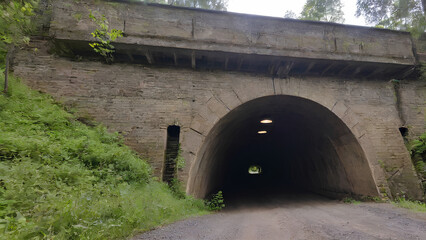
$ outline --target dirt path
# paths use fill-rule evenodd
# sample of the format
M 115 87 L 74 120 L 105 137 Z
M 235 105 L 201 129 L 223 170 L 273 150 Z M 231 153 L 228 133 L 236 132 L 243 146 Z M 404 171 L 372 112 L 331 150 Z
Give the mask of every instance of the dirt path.
M 250 203 L 238 204 L 220 213 L 181 221 L 137 236 L 133 239 L 166 240 L 208 240 L 213 239 L 228 240 L 251 240 L 260 239 L 264 240 L 287 239 L 359 239 L 365 240 L 372 239 L 413 239 L 426 240 L 426 213 L 414 213 L 404 209 L 398 208 L 390 204 L 380 203 L 363 203 L 356 205 L 333 201 L 316 196 L 309 197 L 274 200 L 264 203 Z

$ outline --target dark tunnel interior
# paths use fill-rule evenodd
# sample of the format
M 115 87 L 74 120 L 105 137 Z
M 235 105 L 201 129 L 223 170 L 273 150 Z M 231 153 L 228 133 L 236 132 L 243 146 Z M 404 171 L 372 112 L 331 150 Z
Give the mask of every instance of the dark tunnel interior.
M 205 198 L 221 189 L 227 199 L 252 198 L 266 195 L 305 191 L 332 197 L 336 197 L 351 194 L 377 196 L 377 191 L 366 158 L 358 142 L 349 129 L 336 115 L 326 108 L 312 101 L 297 97 L 287 96 L 270 96 L 253 100 L 238 107 L 229 113 L 215 125 L 207 137 L 201 149 L 197 163 L 189 189 L 190 193 L 198 197 Z M 251 166 L 259 167 L 260 172 L 248 173 Z M 270 123 L 262 123 L 261 120 L 269 120 Z

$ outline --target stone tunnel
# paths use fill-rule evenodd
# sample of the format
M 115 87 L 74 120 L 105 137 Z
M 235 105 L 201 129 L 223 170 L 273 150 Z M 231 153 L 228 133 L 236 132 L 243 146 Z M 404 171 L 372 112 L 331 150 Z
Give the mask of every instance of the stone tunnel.
M 408 33 L 388 30 L 328 23 L 294 20 L 122 1 L 46 1 L 44 19 L 39 23 L 42 35 L 34 37 L 29 47 L 14 54 L 13 72 L 33 88 L 53 95 L 56 100 L 78 109 L 80 113 L 91 117 L 123 135 L 126 143 L 150 163 L 155 176 L 166 181 L 177 177 L 186 187 L 187 193 L 202 198 L 220 190 L 233 194 L 268 192 L 300 189 L 332 197 L 351 195 L 379 196 L 392 198 L 403 194 L 418 199 L 422 198 L 421 183 L 417 177 L 404 141 L 418 137 L 425 131 L 426 83 L 418 77 L 417 69 L 419 62 L 416 47 Z M 114 42 L 116 49 L 114 64 L 105 64 L 91 50 L 88 43 L 94 40 L 90 34 L 96 27 L 89 17 L 89 9 L 106 15 L 111 27 L 122 30 L 125 36 Z M 250 174 L 248 169 L 253 166 L 259 167 L 260 174 Z M 180 155 L 185 162 L 177 167 L 175 160 Z M 267 119 L 271 123 L 260 123 Z M 400 129 L 406 131 L 402 137 Z
M 368 162 L 362 149 L 357 140 L 346 125 L 332 112 L 326 108 L 312 101 L 303 98 L 283 95 L 277 95 L 258 98 L 243 104 L 230 112 L 218 122 L 208 135 L 199 153 L 198 165 L 192 171 L 189 191 L 196 196 L 203 197 L 221 190 L 228 194 L 246 195 L 251 192 L 257 194 L 270 191 L 280 192 L 290 188 L 304 189 L 325 195 L 340 193 L 374 196 L 378 195 Z M 251 165 L 259 166 L 262 170 L 257 175 L 249 174 L 248 170 Z

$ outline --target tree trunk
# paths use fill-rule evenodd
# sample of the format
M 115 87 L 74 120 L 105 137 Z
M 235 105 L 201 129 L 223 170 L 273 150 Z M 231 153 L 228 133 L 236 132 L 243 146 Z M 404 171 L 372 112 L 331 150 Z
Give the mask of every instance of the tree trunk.
M 3 92 L 6 93 L 8 92 L 8 80 L 9 64 L 9 50 L 6 55 L 6 60 L 5 58 L 6 64 L 4 75 L 5 77 L 4 88 Z
M 425 16 L 426 14 L 426 0 L 422 0 L 423 10 Z
M 14 50 L 14 45 L 11 46 L 7 48 L 8 50 L 6 55 L 5 64 L 6 62 L 5 73 L 5 77 L 4 88 L 3 92 L 6 93 L 8 92 L 8 82 L 9 73 L 10 59 L 12 54 Z

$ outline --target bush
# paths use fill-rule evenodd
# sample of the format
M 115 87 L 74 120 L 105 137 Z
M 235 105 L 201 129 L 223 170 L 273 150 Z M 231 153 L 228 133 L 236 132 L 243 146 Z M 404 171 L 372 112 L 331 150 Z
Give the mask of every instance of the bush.
M 345 203 L 357 205 L 361 203 L 361 202 L 350 197 L 346 197 L 341 200 Z
M 184 199 L 186 198 L 186 194 L 183 190 L 182 184 L 178 179 L 174 178 L 173 178 L 169 184 L 169 187 L 173 194 L 179 199 Z
M 223 196 L 222 191 L 220 191 L 217 193 L 212 195 L 211 199 L 208 201 L 207 202 L 207 206 L 209 210 L 214 211 L 218 211 L 225 207 L 224 199 Z

